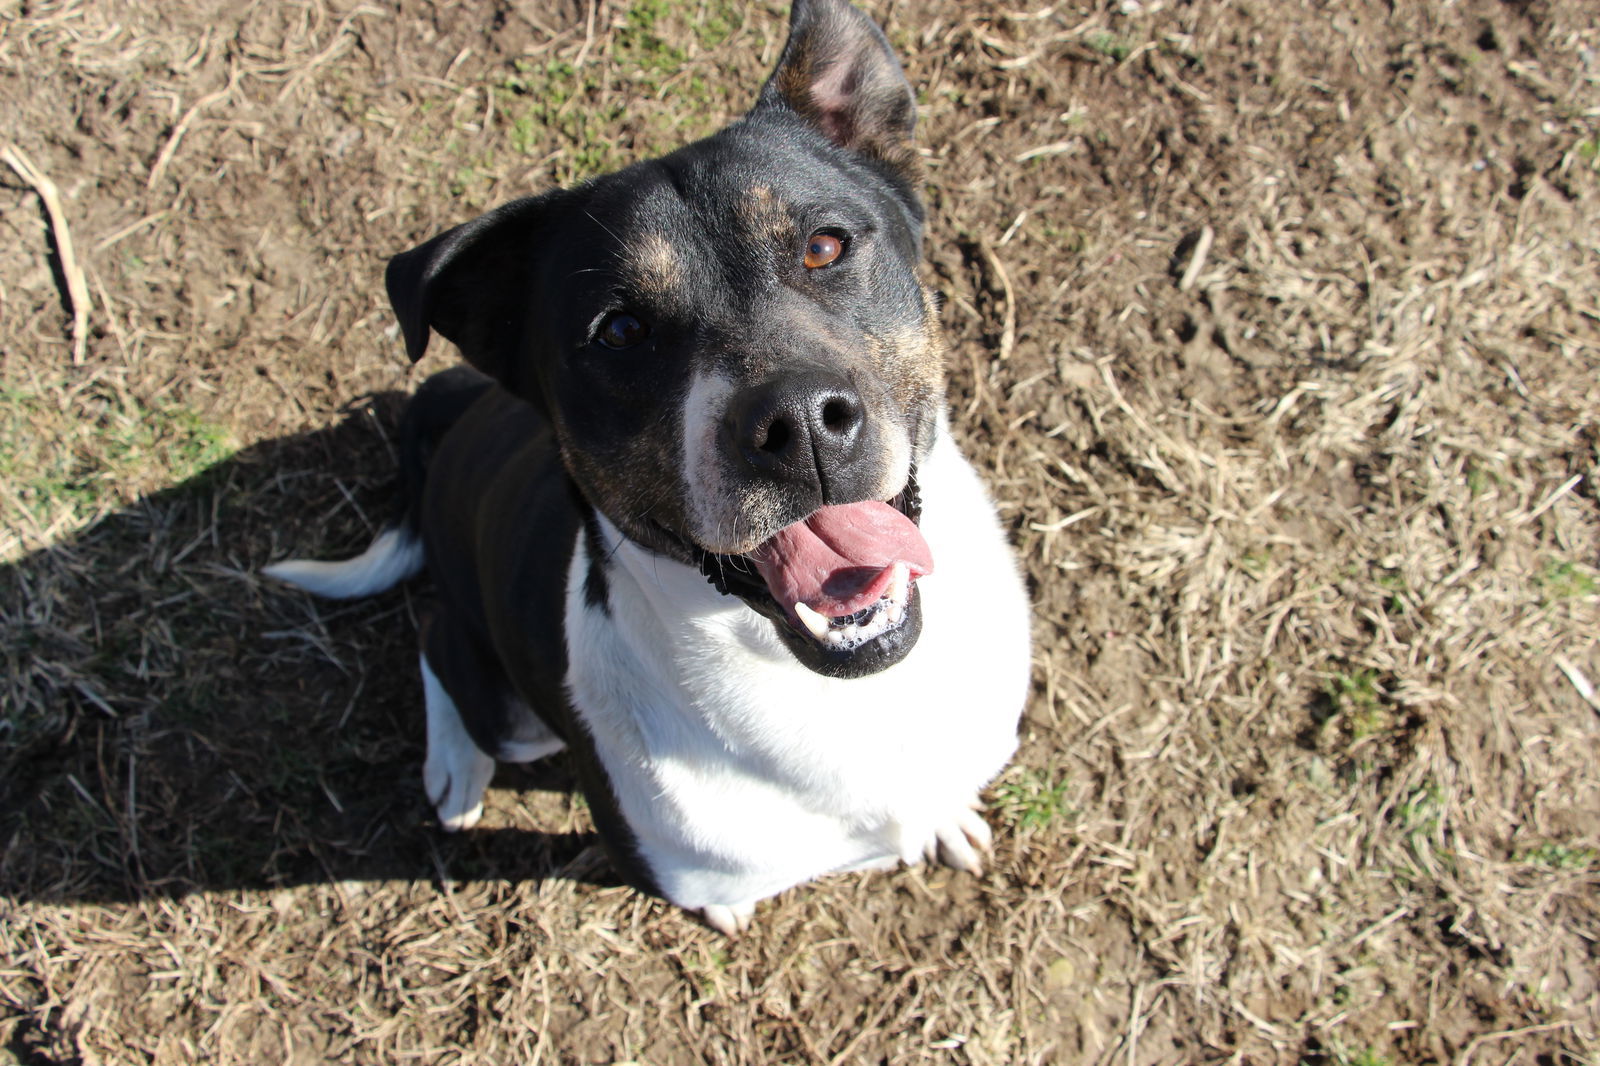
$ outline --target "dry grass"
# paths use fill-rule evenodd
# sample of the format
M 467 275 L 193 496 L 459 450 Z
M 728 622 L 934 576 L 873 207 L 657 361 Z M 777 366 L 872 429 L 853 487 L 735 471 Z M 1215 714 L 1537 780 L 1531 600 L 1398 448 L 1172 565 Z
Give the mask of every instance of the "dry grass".
M 1586 1 L 1238 5 L 1232 3 L 878 7 L 921 92 L 933 227 L 929 270 L 947 298 L 955 413 L 1010 518 L 1037 600 L 1036 682 L 1018 763 L 992 790 L 997 859 L 983 879 L 928 869 L 830 880 L 764 906 L 755 932 L 733 944 L 612 883 L 560 765 L 502 776 L 481 831 L 446 839 L 427 826 L 405 596 L 330 609 L 265 588 L 251 575 L 269 557 L 359 544 L 385 509 L 395 395 L 411 384 L 378 284 L 384 257 L 490 204 L 704 134 L 743 108 L 775 55 L 783 12 L 713 0 L 548 5 L 101 5 L 0 3 L 0 132 L 59 190 L 63 223 L 42 210 L 35 184 L 0 174 L 0 647 L 0 1062 L 349 1062 L 1592 1063 L 1600 1061 L 1600 496 L 1600 34 Z M 90 294 L 86 351 L 74 366 L 73 298 L 51 234 L 66 226 Z

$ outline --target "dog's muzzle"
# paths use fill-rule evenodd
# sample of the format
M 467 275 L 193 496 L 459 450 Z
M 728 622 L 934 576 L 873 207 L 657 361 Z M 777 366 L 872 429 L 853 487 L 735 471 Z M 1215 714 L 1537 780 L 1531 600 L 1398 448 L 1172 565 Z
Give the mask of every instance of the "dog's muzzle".
M 780 530 L 752 551 L 738 556 L 697 550 L 700 568 L 720 593 L 734 595 L 774 623 L 781 638 L 803 664 L 826 676 L 853 677 L 876 673 L 902 660 L 920 636 L 921 614 L 915 581 L 933 571 L 931 552 L 917 527 L 921 504 L 914 471 L 895 499 L 826 506 Z

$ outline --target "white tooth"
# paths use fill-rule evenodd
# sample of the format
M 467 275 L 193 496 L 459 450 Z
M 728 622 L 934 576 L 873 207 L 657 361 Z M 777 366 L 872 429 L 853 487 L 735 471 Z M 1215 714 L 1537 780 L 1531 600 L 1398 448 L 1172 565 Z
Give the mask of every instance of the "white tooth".
M 904 604 L 907 598 L 909 589 L 909 566 L 903 562 L 896 562 L 894 566 L 887 592 L 888 599 L 893 604 Z
M 828 619 L 802 602 L 796 602 L 794 608 L 796 615 L 811 634 L 819 640 L 823 640 L 828 637 L 830 630 Z

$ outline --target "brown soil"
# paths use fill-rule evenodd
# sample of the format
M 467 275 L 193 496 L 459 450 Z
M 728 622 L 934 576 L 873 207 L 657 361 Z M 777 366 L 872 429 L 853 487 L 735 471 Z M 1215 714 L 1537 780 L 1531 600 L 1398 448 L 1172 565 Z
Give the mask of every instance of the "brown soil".
M 998 850 L 983 878 L 927 869 L 831 879 L 762 906 L 754 932 L 732 943 L 614 882 L 561 764 L 501 774 L 483 829 L 451 839 L 433 830 L 418 782 L 421 720 L 405 594 L 335 607 L 288 595 L 253 575 L 269 559 L 357 547 L 386 510 L 397 397 L 450 356 L 407 367 L 380 288 L 385 257 L 497 202 L 707 133 L 745 107 L 776 53 L 784 12 L 714 0 L 619 2 L 9 3 L 0 1 L 0 135 L 56 185 L 90 300 L 83 363 L 74 365 L 67 263 L 33 181 L 0 174 L 0 1063 L 780 1062 L 1481 1064 L 1600 1062 L 1600 719 L 1600 612 L 1600 30 L 1590 0 L 1286 3 L 877 4 L 922 99 L 934 283 L 945 293 L 955 419 L 1009 519 L 1036 598 L 1036 681 L 1017 763 L 990 791 Z

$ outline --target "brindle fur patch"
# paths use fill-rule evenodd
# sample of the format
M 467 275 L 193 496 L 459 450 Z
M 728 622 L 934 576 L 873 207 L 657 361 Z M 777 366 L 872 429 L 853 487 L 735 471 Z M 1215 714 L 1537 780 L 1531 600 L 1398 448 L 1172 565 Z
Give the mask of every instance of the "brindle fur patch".
M 654 297 L 665 297 L 681 289 L 685 284 L 685 271 L 684 264 L 670 241 L 660 233 L 649 233 L 629 244 L 623 251 L 622 268 L 627 280 L 642 293 Z
M 738 203 L 736 210 L 739 224 L 745 235 L 759 242 L 786 245 L 794 244 L 799 236 L 788 208 L 767 185 L 757 185 L 750 188 Z
M 894 403 L 902 410 L 917 410 L 934 401 L 944 389 L 946 344 L 938 320 L 938 312 L 931 291 L 923 287 L 923 315 L 920 322 L 884 335 L 868 338 L 868 345 L 883 380 L 888 384 Z

